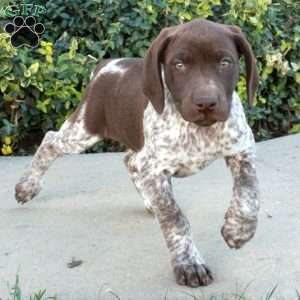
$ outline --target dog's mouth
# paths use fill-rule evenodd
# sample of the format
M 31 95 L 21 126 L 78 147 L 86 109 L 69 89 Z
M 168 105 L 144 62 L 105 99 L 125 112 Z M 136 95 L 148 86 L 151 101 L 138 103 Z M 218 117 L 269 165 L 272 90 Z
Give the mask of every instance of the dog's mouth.
M 218 120 L 217 116 L 213 113 L 199 112 L 201 113 L 198 113 L 196 118 L 194 119 L 194 123 L 198 125 L 199 126 L 207 127 L 212 125 L 216 123 Z
M 202 113 L 197 112 L 199 111 L 192 110 L 188 110 L 186 111 L 184 110 L 180 112 L 184 120 L 191 122 L 199 126 L 207 127 L 212 125 L 218 121 L 216 117 L 212 114 Z
M 198 120 L 193 122 L 199 126 L 206 127 L 207 127 L 212 125 L 216 123 L 218 121 L 205 119 L 203 120 Z
M 197 117 L 195 117 L 194 122 L 196 124 L 199 126 L 207 127 L 212 125 L 216 123 L 217 122 L 225 122 L 228 118 L 229 116 L 230 115 L 225 112 L 221 111 L 222 112 L 202 113 L 204 112 L 198 113 Z

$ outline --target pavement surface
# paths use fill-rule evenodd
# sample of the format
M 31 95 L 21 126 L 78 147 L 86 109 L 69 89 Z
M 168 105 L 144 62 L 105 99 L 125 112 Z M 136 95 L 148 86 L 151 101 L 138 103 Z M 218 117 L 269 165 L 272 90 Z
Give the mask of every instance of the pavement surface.
M 232 182 L 230 173 L 223 160 L 219 160 L 196 175 L 182 179 L 175 179 L 173 183 L 176 199 L 191 222 L 196 243 L 216 278 L 211 286 L 196 289 L 186 288 L 176 285 L 171 269 L 167 250 L 160 229 L 154 218 L 145 211 L 143 204 L 128 176 L 123 161 L 123 154 L 95 154 L 66 156 L 57 160 L 44 178 L 44 188 L 37 198 L 22 207 L 14 200 L 14 186 L 32 157 L 0 157 L 0 299 L 7 300 L 9 295 L 8 283 L 12 286 L 18 273 L 24 299 L 29 299 L 29 295 L 41 289 L 46 289 L 49 296 L 57 295 L 57 299 L 87 300 L 110 299 L 194 299 L 193 295 L 203 300 L 215 295 L 223 299 L 239 299 L 236 294 L 244 294 L 250 299 L 261 299 L 277 285 L 273 299 L 297 299 L 296 289 L 300 292 L 300 135 L 294 135 L 257 144 L 257 165 L 262 197 L 262 202 L 257 233 L 253 239 L 240 250 L 230 250 L 221 237 L 220 231 L 231 196 Z M 72 258 L 83 263 L 70 269 L 67 264 L 71 262 Z

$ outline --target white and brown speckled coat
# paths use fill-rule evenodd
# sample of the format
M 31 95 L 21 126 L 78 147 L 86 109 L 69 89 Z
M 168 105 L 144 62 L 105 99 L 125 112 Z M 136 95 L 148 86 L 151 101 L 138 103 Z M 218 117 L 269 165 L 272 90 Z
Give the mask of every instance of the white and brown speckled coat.
M 230 248 L 239 248 L 253 237 L 256 229 L 259 206 L 259 194 L 255 168 L 255 145 L 253 135 L 247 123 L 240 99 L 234 91 L 238 78 L 240 55 L 245 57 L 248 98 L 251 104 L 258 80 L 254 57 L 250 46 L 241 32 L 237 27 L 218 24 L 202 20 L 196 20 L 188 23 L 165 29 L 152 44 L 145 59 L 120 59 L 105 61 L 98 65 L 93 73 L 82 102 L 70 118 L 66 121 L 58 132 L 48 132 L 34 157 L 30 168 L 24 175 L 16 186 L 16 198 L 21 204 L 30 200 L 40 192 L 40 181 L 52 161 L 59 156 L 69 153 L 79 153 L 105 137 L 117 139 L 128 146 L 125 162 L 133 182 L 144 200 L 146 208 L 156 216 L 161 228 L 170 252 L 172 265 L 177 283 L 194 287 L 209 284 L 212 280 L 212 275 L 194 244 L 189 223 L 176 203 L 172 192 L 171 177 L 183 177 L 192 174 L 205 167 L 217 158 L 224 158 L 231 170 L 234 182 L 233 191 L 233 198 L 227 211 L 221 233 Z

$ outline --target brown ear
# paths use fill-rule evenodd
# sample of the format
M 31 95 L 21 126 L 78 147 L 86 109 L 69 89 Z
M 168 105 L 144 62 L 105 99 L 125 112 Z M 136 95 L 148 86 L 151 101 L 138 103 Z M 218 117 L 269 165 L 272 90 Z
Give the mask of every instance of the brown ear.
M 239 54 L 244 56 L 245 60 L 246 72 L 247 90 L 248 102 L 250 107 L 252 107 L 254 101 L 255 93 L 257 89 L 259 81 L 259 77 L 257 68 L 256 64 L 256 60 L 253 53 L 252 49 L 250 45 L 242 32 L 239 27 L 235 26 L 228 26 L 232 33 L 234 34 L 233 37 L 237 47 Z
M 162 113 L 164 106 L 164 90 L 161 73 L 161 65 L 163 58 L 163 53 L 167 46 L 170 40 L 170 36 L 173 31 L 174 27 L 170 27 L 162 30 L 156 39 L 152 43 L 145 56 L 144 61 L 142 79 L 142 83 L 143 91 L 146 96 L 150 101 L 155 109 L 158 113 Z

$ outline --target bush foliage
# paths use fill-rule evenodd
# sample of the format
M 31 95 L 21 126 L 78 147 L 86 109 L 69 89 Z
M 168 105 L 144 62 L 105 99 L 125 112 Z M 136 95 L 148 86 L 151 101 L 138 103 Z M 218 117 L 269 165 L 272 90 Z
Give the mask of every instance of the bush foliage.
M 300 131 L 300 2 L 293 0 L 233 0 L 229 1 L 211 0 L 95 0 L 79 1 L 52 0 L 48 1 L 35 1 L 45 6 L 47 12 L 37 20 L 47 27 L 38 49 L 21 48 L 16 49 L 11 46 L 9 36 L 5 33 L 0 33 L 0 151 L 2 155 L 23 154 L 33 151 L 47 130 L 58 129 L 67 116 L 72 112 L 81 99 L 81 95 L 88 81 L 90 72 L 99 59 L 111 57 L 142 57 L 153 39 L 163 27 L 181 23 L 199 17 L 227 24 L 234 24 L 240 26 L 247 36 L 256 54 L 261 79 L 255 107 L 249 111 L 245 107 L 249 122 L 258 140 L 266 139 Z M 93 149 L 103 151 L 119 149 L 117 144 L 107 141 Z M 238 85 L 238 91 L 244 101 L 246 98 L 245 80 L 242 75 Z

